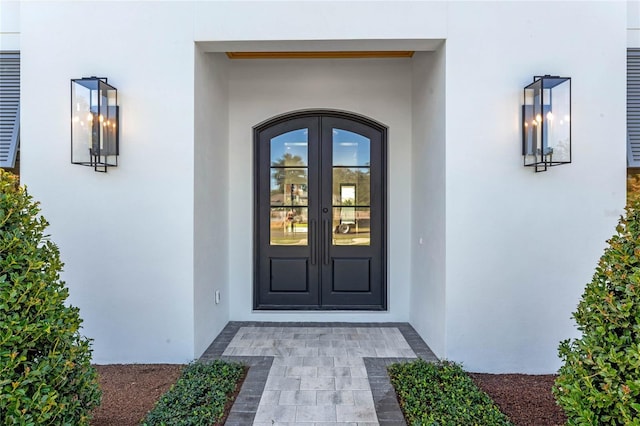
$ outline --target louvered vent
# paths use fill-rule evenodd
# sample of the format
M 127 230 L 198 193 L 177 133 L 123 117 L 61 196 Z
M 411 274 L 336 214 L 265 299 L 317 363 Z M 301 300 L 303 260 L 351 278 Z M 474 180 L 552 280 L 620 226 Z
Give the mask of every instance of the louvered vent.
M 628 167 L 640 167 L 640 49 L 628 49 L 627 62 L 627 151 Z
M 0 52 L 0 167 L 10 168 L 14 168 L 19 139 L 19 114 L 20 92 L 20 56 L 19 52 Z

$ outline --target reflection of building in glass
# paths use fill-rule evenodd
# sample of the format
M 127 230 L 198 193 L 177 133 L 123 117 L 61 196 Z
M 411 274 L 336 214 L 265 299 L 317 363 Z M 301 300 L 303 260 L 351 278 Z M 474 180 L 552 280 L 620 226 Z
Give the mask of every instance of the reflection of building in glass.
M 290 184 L 289 192 L 290 196 L 290 201 L 289 205 L 307 205 L 308 201 L 307 186 L 306 184 Z

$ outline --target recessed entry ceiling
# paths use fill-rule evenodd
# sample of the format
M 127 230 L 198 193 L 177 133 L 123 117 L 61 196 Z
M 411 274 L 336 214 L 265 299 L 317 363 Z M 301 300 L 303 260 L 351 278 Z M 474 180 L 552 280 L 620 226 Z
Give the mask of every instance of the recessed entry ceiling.
M 270 59 L 283 58 L 289 59 L 296 58 L 306 59 L 311 58 L 410 58 L 415 51 L 436 51 L 445 40 L 439 39 L 394 39 L 370 40 L 273 40 L 251 41 L 200 41 L 195 43 L 202 52 L 219 53 L 226 53 L 231 59 L 242 58 L 249 59 L 266 58 Z
M 274 52 L 225 52 L 230 59 L 326 59 L 359 58 L 409 58 L 413 56 L 414 51 L 278 51 Z

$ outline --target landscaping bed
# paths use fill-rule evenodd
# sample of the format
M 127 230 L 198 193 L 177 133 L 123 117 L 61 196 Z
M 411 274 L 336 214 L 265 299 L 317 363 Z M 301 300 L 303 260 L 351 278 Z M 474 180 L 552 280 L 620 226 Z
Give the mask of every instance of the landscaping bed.
M 92 426 L 137 426 L 146 414 L 177 379 L 183 366 L 160 364 L 136 365 L 113 365 L 97 366 L 100 384 L 103 392 L 102 403 L 93 413 Z M 556 405 L 551 392 L 554 376 L 550 375 L 479 374 L 471 373 L 470 375 L 476 384 L 491 397 L 503 413 L 517 426 L 558 426 L 564 424 L 565 418 L 561 409 Z
M 566 424 L 566 417 L 563 411 L 556 403 L 551 390 L 556 376 L 552 375 L 497 374 L 465 373 L 460 366 L 446 362 L 436 365 L 419 361 L 414 363 L 398 364 L 390 367 L 390 377 L 396 388 L 400 403 L 409 422 L 414 421 L 421 421 L 426 424 L 436 419 L 440 425 L 459 424 L 537 426 L 560 426 Z M 496 407 L 507 417 L 496 412 Z M 424 413 L 432 412 L 431 418 Z
M 513 423 L 519 426 L 559 426 L 566 424 L 566 417 L 561 407 L 557 405 L 551 391 L 556 375 L 495 374 L 469 373 L 476 385 L 490 396 L 502 412 L 506 414 Z
M 408 425 L 439 425 L 443 426 L 474 425 L 511 426 L 513 425 L 486 393 L 482 392 L 462 369 L 460 365 L 451 362 L 443 361 L 436 364 L 421 360 L 411 362 L 394 364 L 388 367 L 389 375 Z
M 131 426 L 138 425 L 144 417 L 153 407 L 157 401 L 171 386 L 178 378 L 184 365 L 166 364 L 129 364 L 125 365 L 96 365 L 100 386 L 103 392 L 101 405 L 93 411 L 92 426 Z
M 146 416 L 143 422 L 143 426 L 222 426 L 238 393 L 247 371 L 247 367 L 239 363 L 217 360 L 209 362 L 194 362 L 185 367 L 175 384 L 161 397 L 156 405 Z
M 142 364 L 96 366 L 103 395 L 101 405 L 93 411 L 92 426 L 131 426 L 143 424 L 152 425 L 160 424 L 175 425 L 183 424 L 194 425 L 220 425 L 225 418 L 240 387 L 247 368 L 239 364 L 217 361 L 212 363 L 181 365 L 160 364 L 140 365 Z M 217 423 L 210 423 L 210 419 L 217 419 Z

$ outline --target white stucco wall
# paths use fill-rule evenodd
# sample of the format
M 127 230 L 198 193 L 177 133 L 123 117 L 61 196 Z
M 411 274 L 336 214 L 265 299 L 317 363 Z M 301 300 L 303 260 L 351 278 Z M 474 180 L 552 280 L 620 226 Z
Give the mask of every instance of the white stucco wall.
M 445 233 L 446 221 L 445 201 L 446 157 L 446 124 L 445 109 L 446 101 L 445 84 L 446 46 L 444 42 L 435 52 L 418 52 L 414 57 L 412 65 L 413 104 L 412 109 L 413 118 L 412 125 L 413 138 L 412 153 L 412 225 L 411 242 L 412 256 L 411 273 L 410 322 L 438 357 L 444 357 L 446 353 L 446 237 Z
M 194 219 L 194 310 L 195 356 L 201 355 L 229 320 L 229 258 L 228 254 L 229 234 L 228 219 L 229 186 L 228 141 L 229 127 L 227 58 L 222 54 L 208 54 L 196 45 L 195 58 L 195 83 L 194 87 L 195 105 L 195 161 L 194 186 L 195 190 Z M 216 303 L 216 290 L 220 295 L 220 302 Z
M 165 22 L 187 22 L 191 15 L 170 3 L 24 2 L 21 6 L 22 111 L 21 118 L 21 176 L 33 196 L 42 202 L 43 213 L 49 221 L 52 239 L 59 245 L 65 265 L 64 277 L 70 290 L 72 304 L 80 307 L 86 335 L 94 339 L 94 361 L 98 363 L 138 362 L 183 362 L 194 358 L 193 294 L 194 116 L 194 45 L 191 35 L 179 25 L 168 31 Z M 107 173 L 96 173 L 89 168 L 69 164 L 70 79 L 91 75 L 106 76 L 119 91 L 120 115 L 120 165 Z M 87 16 L 118 16 L 109 25 L 110 31 L 95 31 L 95 21 Z
M 627 0 L 627 44 L 629 48 L 640 48 L 640 0 Z
M 389 125 L 390 284 L 392 288 L 389 313 L 304 315 L 307 320 L 410 320 L 438 353 L 477 371 L 553 372 L 559 364 L 555 353 L 559 340 L 576 334 L 570 316 L 625 203 L 625 49 L 628 38 L 627 2 L 555 2 L 552 15 L 535 2 L 40 2 L 22 2 L 19 22 L 22 57 L 22 177 L 50 220 L 52 237 L 61 247 L 73 304 L 80 306 L 87 335 L 94 338 L 96 362 L 183 362 L 197 355 L 227 319 L 300 319 L 302 315 L 251 313 L 251 154 L 251 126 L 274 115 L 301 108 L 340 108 L 369 116 Z M 519 115 L 522 88 L 534 74 L 555 73 L 573 77 L 573 163 L 537 175 L 521 166 Z M 104 175 L 69 163 L 69 79 L 95 74 L 105 76 L 119 89 L 122 122 L 120 166 Z M 300 45 L 347 50 L 430 45 L 445 38 L 442 49 L 407 61 L 389 60 L 372 67 L 367 61 L 229 62 L 228 78 L 218 71 L 226 59 L 199 54 L 232 45 L 237 50 L 289 50 Z M 96 31 L 89 16 L 116 16 L 107 32 Z M 212 306 L 212 291 L 222 290 L 222 304 Z M 223 118 L 228 106 L 228 132 Z
M 0 51 L 13 51 L 20 50 L 20 2 L 18 1 L 0 0 Z
M 446 66 L 447 126 L 446 175 L 447 253 L 447 357 L 464 362 L 473 371 L 522 371 L 532 373 L 552 372 L 558 367 L 557 348 L 559 340 L 577 335 L 570 317 L 625 204 L 626 3 L 618 2 L 554 3 L 553 12 L 532 6 L 523 14 L 522 2 L 450 3 Z M 522 101 L 522 88 L 536 75 L 548 73 L 572 77 L 572 163 L 538 174 L 521 165 L 519 106 Z M 501 16 L 500 25 L 495 25 L 496 16 Z

